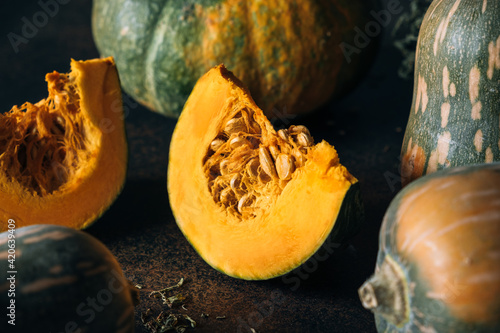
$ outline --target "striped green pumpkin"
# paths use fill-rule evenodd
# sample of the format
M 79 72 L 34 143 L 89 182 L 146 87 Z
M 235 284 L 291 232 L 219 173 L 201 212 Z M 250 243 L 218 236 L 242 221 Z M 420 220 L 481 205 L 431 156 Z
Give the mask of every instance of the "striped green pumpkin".
M 421 176 L 447 167 L 496 161 L 500 158 L 500 2 L 496 0 L 434 0 L 426 14 L 419 33 L 416 55 L 416 63 L 413 100 L 402 148 L 402 180 L 404 185 Z
M 374 312 L 378 332 L 420 333 L 425 332 L 481 333 L 500 332 L 500 162 L 480 164 L 445 169 L 419 178 L 404 188 L 392 201 L 386 213 L 380 230 L 379 249 L 375 273 L 359 290 L 363 305 Z
M 15 229 L 15 222 L 9 220 L 9 230 L 0 235 L 0 280 L 0 304 L 4 312 L 0 325 L 1 332 L 90 332 L 94 333 L 133 332 L 135 327 L 134 308 L 135 288 L 126 280 L 118 263 L 112 254 L 100 241 L 86 233 L 71 228 L 53 225 L 37 225 Z M 14 309 L 8 308 L 14 300 Z M 8 322 L 14 319 L 15 326 Z M 9 316 L 12 312 L 16 317 Z
M 101 55 L 114 55 L 124 90 L 144 105 L 165 115 L 177 117 L 197 80 L 210 69 L 222 63 L 245 83 L 259 106 L 269 115 L 285 117 L 300 113 L 306 113 L 319 107 L 332 97 L 344 94 L 364 76 L 368 66 L 374 58 L 374 49 L 378 36 L 366 37 L 361 46 L 356 48 L 357 29 L 364 30 L 367 22 L 376 20 L 369 14 L 373 6 L 371 0 L 268 0 L 264 1 L 216 0 L 183 0 L 169 1 L 147 0 L 97 0 L 93 2 L 92 25 L 95 43 Z M 341 47 L 344 42 L 354 47 L 345 52 Z

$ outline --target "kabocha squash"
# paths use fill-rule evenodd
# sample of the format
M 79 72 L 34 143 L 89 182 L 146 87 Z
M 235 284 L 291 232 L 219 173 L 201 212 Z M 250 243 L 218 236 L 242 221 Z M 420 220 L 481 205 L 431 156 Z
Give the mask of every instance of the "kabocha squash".
M 324 141 L 315 145 L 309 131 L 304 126 L 293 125 L 288 129 L 275 130 L 238 79 L 222 65 L 212 69 L 198 81 L 183 110 L 172 136 L 168 168 L 168 193 L 172 210 L 179 227 L 191 244 L 208 264 L 227 275 L 244 279 L 266 279 L 278 276 L 294 269 L 314 254 L 327 239 L 339 243 L 356 232 L 362 220 L 363 212 L 357 180 L 340 164 L 336 150 Z
M 369 13 L 373 8 L 372 1 L 360 0 L 239 1 L 229 0 L 192 1 L 97 0 L 93 2 L 92 25 L 95 43 L 102 55 L 115 57 L 125 91 L 146 106 L 165 115 L 177 117 L 197 80 L 212 67 L 224 62 L 247 86 L 260 107 L 269 115 L 286 117 L 291 114 L 306 113 L 321 106 L 332 96 L 341 96 L 360 80 L 372 60 L 378 36 L 370 33 L 372 37 L 364 36 L 365 40 L 356 44 L 355 39 L 368 22 L 374 20 Z M 351 48 L 341 49 L 344 41 Z
M 35 224 L 56 224 L 77 228 L 85 228 L 102 214 L 118 195 L 125 181 L 127 161 L 127 150 L 119 79 L 113 58 L 82 61 L 72 61 L 70 74 L 50 73 L 45 77 L 48 84 L 49 96 L 35 104 L 25 103 L 20 107 L 14 106 L 11 111 L 0 115 L 0 231 L 6 231 L 7 220 L 14 219 L 19 227 Z
M 402 148 L 401 171 L 403 185 L 423 175 L 446 167 L 497 161 L 500 157 L 500 2 L 488 0 L 481 1 L 469 0 L 435 0 L 427 11 L 420 29 L 417 46 L 413 101 Z
M 375 274 L 358 290 L 364 306 L 374 311 L 378 332 L 500 332 L 500 236 L 500 162 L 488 164 L 470 165 L 442 170 L 414 181 L 404 188 L 392 201 L 385 216 L 380 232 L 379 250 Z
M 1 332 L 84 332 L 107 333 L 119 332 L 128 333 L 135 331 L 134 305 L 138 299 L 138 291 L 125 279 L 119 264 L 113 255 L 100 241 L 86 233 L 72 228 L 53 225 L 34 225 L 17 229 L 16 222 L 11 220 L 8 231 L 0 234 L 0 256 L 5 263 L 0 274 L 2 278 L 0 298 L 2 309 L 7 312 L 0 324 Z

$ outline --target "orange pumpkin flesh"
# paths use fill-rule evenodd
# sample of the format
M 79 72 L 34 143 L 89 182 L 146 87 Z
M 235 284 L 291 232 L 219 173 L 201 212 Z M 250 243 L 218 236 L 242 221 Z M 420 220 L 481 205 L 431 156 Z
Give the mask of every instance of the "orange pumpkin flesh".
M 312 139 L 304 126 L 291 126 L 289 130 L 277 133 L 238 79 L 221 65 L 212 69 L 199 80 L 189 98 L 177 124 L 171 141 L 168 174 L 168 192 L 173 213 L 181 230 L 205 261 L 215 268 L 231 276 L 246 279 L 266 279 L 283 274 L 300 265 L 318 250 L 332 232 L 339 216 L 350 215 L 348 231 L 337 233 L 338 241 L 357 228 L 362 212 L 359 201 L 357 181 L 340 163 L 335 149 L 324 141 L 312 146 Z M 337 228 L 346 228 L 339 221 Z M 351 214 L 344 214 L 346 206 Z
M 124 127 L 119 78 L 112 58 L 84 61 L 72 61 L 70 74 L 50 73 L 46 75 L 49 96 L 35 104 L 25 103 L 20 107 L 14 106 L 11 111 L 0 116 L 0 231 L 6 230 L 7 219 L 15 219 L 17 227 L 35 224 L 56 224 L 77 228 L 85 228 L 104 212 L 121 190 L 125 180 L 127 159 L 127 148 Z

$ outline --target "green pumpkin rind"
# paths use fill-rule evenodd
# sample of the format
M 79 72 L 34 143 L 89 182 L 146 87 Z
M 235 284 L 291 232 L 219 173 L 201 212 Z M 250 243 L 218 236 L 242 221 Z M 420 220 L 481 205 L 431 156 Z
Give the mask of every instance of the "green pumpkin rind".
M 371 2 L 356 0 L 336 0 L 332 1 L 316 0 L 251 2 L 230 0 L 180 1 L 96 0 L 93 5 L 92 26 L 95 41 L 98 49 L 102 55 L 114 55 L 124 90 L 137 100 L 151 109 L 168 116 L 178 117 L 186 100 L 198 78 L 211 68 L 222 63 L 244 82 L 249 88 L 258 105 L 269 115 L 275 112 L 275 116 L 290 114 L 306 113 L 319 107 L 332 97 L 343 95 L 355 85 L 365 73 L 373 57 L 378 37 L 370 38 L 368 45 L 345 56 L 340 43 L 355 44 L 356 28 L 364 29 L 366 23 L 374 19 L 369 12 L 374 8 Z
M 120 265 L 110 251 L 99 241 L 87 233 L 71 228 L 54 225 L 35 225 L 19 228 L 15 228 L 15 222 L 9 221 L 12 227 L 9 231 L 0 234 L 0 255 L 4 263 L 0 274 L 2 278 L 0 302 L 6 313 L 11 313 L 9 309 L 5 310 L 14 299 L 15 305 L 15 327 L 7 322 L 13 318 L 5 315 L 0 325 L 0 330 L 6 332 L 14 328 L 20 332 L 57 332 L 82 330 L 88 332 L 104 333 L 115 332 L 135 332 L 134 303 L 138 294 L 123 275 Z M 7 278 L 14 276 L 16 287 L 12 290 Z
M 489 312 L 493 319 L 488 321 L 474 320 L 464 320 L 453 313 L 453 309 L 447 302 L 453 302 L 472 288 L 488 287 L 483 285 L 475 286 L 466 284 L 464 279 L 450 280 L 445 286 L 447 293 L 443 299 L 433 296 L 434 291 L 424 269 L 416 263 L 411 251 L 404 253 L 398 244 L 398 233 L 404 220 L 400 217 L 410 214 L 406 211 L 415 201 L 407 201 L 427 196 L 431 189 L 425 187 L 430 185 L 438 179 L 444 187 L 436 188 L 436 192 L 451 184 L 452 177 L 456 177 L 465 192 L 457 191 L 450 196 L 439 197 L 432 200 L 441 202 L 446 208 L 437 213 L 443 216 L 456 209 L 454 205 L 467 205 L 462 201 L 455 201 L 462 195 L 484 195 L 484 200 L 490 202 L 493 208 L 489 211 L 493 217 L 489 222 L 495 233 L 478 236 L 471 232 L 465 238 L 475 238 L 479 242 L 487 242 L 495 244 L 491 253 L 500 249 L 496 241 L 500 235 L 500 220 L 493 216 L 500 216 L 500 193 L 497 189 L 500 184 L 500 162 L 470 165 L 445 169 L 416 180 L 407 186 L 394 198 L 386 212 L 380 231 L 379 246 L 375 274 L 358 290 L 364 306 L 374 312 L 378 332 L 452 332 L 459 333 L 464 332 L 491 333 L 500 331 L 500 316 L 495 317 L 495 313 L 500 313 L 500 280 L 497 269 L 500 265 L 500 257 L 489 256 L 483 252 L 477 253 L 472 252 L 466 253 L 471 258 L 469 274 L 477 274 L 476 260 L 486 260 L 496 279 L 496 288 L 488 290 L 495 300 L 492 304 L 485 304 L 478 298 L 469 302 L 483 308 L 484 312 Z M 379 273 L 387 263 L 393 264 L 398 272 L 391 283 Z M 437 212 L 417 206 L 422 218 L 419 223 L 432 225 L 436 222 L 424 216 Z M 402 296 L 399 306 L 395 306 L 392 298 L 383 299 L 389 294 L 379 286 L 384 286 Z M 426 231 L 413 235 L 416 243 L 427 241 Z M 447 251 L 446 246 L 437 248 L 434 255 L 441 256 L 443 251 Z M 477 185 L 471 178 L 478 179 L 473 177 L 482 177 L 481 185 Z M 476 216 L 477 220 L 482 218 L 480 214 L 485 211 L 480 210 Z M 440 233 L 440 229 L 432 231 L 432 234 Z M 374 302 L 373 293 L 377 296 Z M 463 245 L 457 244 L 455 249 Z M 394 312 L 394 308 L 401 309 Z M 454 276 L 452 271 L 449 276 Z M 487 199 L 486 194 L 491 195 Z
M 500 160 L 500 117 L 500 1 L 454 0 L 435 0 L 429 8 L 424 18 L 419 34 L 416 55 L 413 101 L 402 147 L 402 183 L 406 184 L 423 175 L 448 167 L 489 162 Z

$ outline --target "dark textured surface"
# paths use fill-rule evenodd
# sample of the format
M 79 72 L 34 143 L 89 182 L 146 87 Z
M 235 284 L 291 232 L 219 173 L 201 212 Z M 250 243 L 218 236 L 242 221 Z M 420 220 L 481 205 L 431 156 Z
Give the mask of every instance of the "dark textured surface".
M 324 139 L 336 146 L 342 162 L 360 181 L 366 212 L 366 222 L 362 231 L 345 247 L 337 250 L 325 261 L 315 260 L 284 277 L 266 281 L 243 281 L 228 277 L 206 265 L 181 234 L 170 211 L 166 189 L 166 178 L 169 141 L 176 122 L 144 109 L 128 98 L 125 103 L 130 156 L 128 179 L 124 190 L 116 202 L 99 221 L 87 230 L 106 244 L 116 256 L 128 278 L 134 283 L 142 284 L 141 303 L 136 309 L 137 332 L 146 332 L 140 321 L 140 313 L 150 307 L 156 315 L 163 309 L 169 312 L 187 314 L 197 321 L 196 332 L 250 332 L 252 327 L 257 332 L 375 332 L 372 313 L 363 309 L 357 295 L 357 289 L 373 271 L 377 249 L 378 230 L 386 208 L 400 186 L 398 179 L 399 152 L 411 102 L 412 82 L 399 80 L 396 75 L 397 67 L 401 60 L 397 51 L 390 46 L 390 34 L 386 34 L 375 65 L 355 91 L 340 102 L 331 104 L 314 114 L 302 119 L 285 119 L 290 124 L 301 123 L 308 126 L 316 141 Z M 91 1 L 74 0 L 59 6 L 54 16 L 50 17 L 15 50 L 8 37 L 11 32 L 23 36 L 23 26 L 43 10 L 37 1 L 17 2 L 16 7 L 7 7 L 3 2 L 0 8 L 0 74 L 0 109 L 7 112 L 13 104 L 20 104 L 27 100 L 34 102 L 46 96 L 44 74 L 53 70 L 68 72 L 70 58 L 85 59 L 98 57 L 90 30 Z M 147 297 L 150 291 L 177 283 L 182 276 L 187 280 L 179 292 L 188 297 L 183 308 L 171 310 L 161 304 L 160 299 Z M 200 317 L 202 313 L 209 314 L 206 318 Z M 397 17 L 391 17 L 392 25 Z

